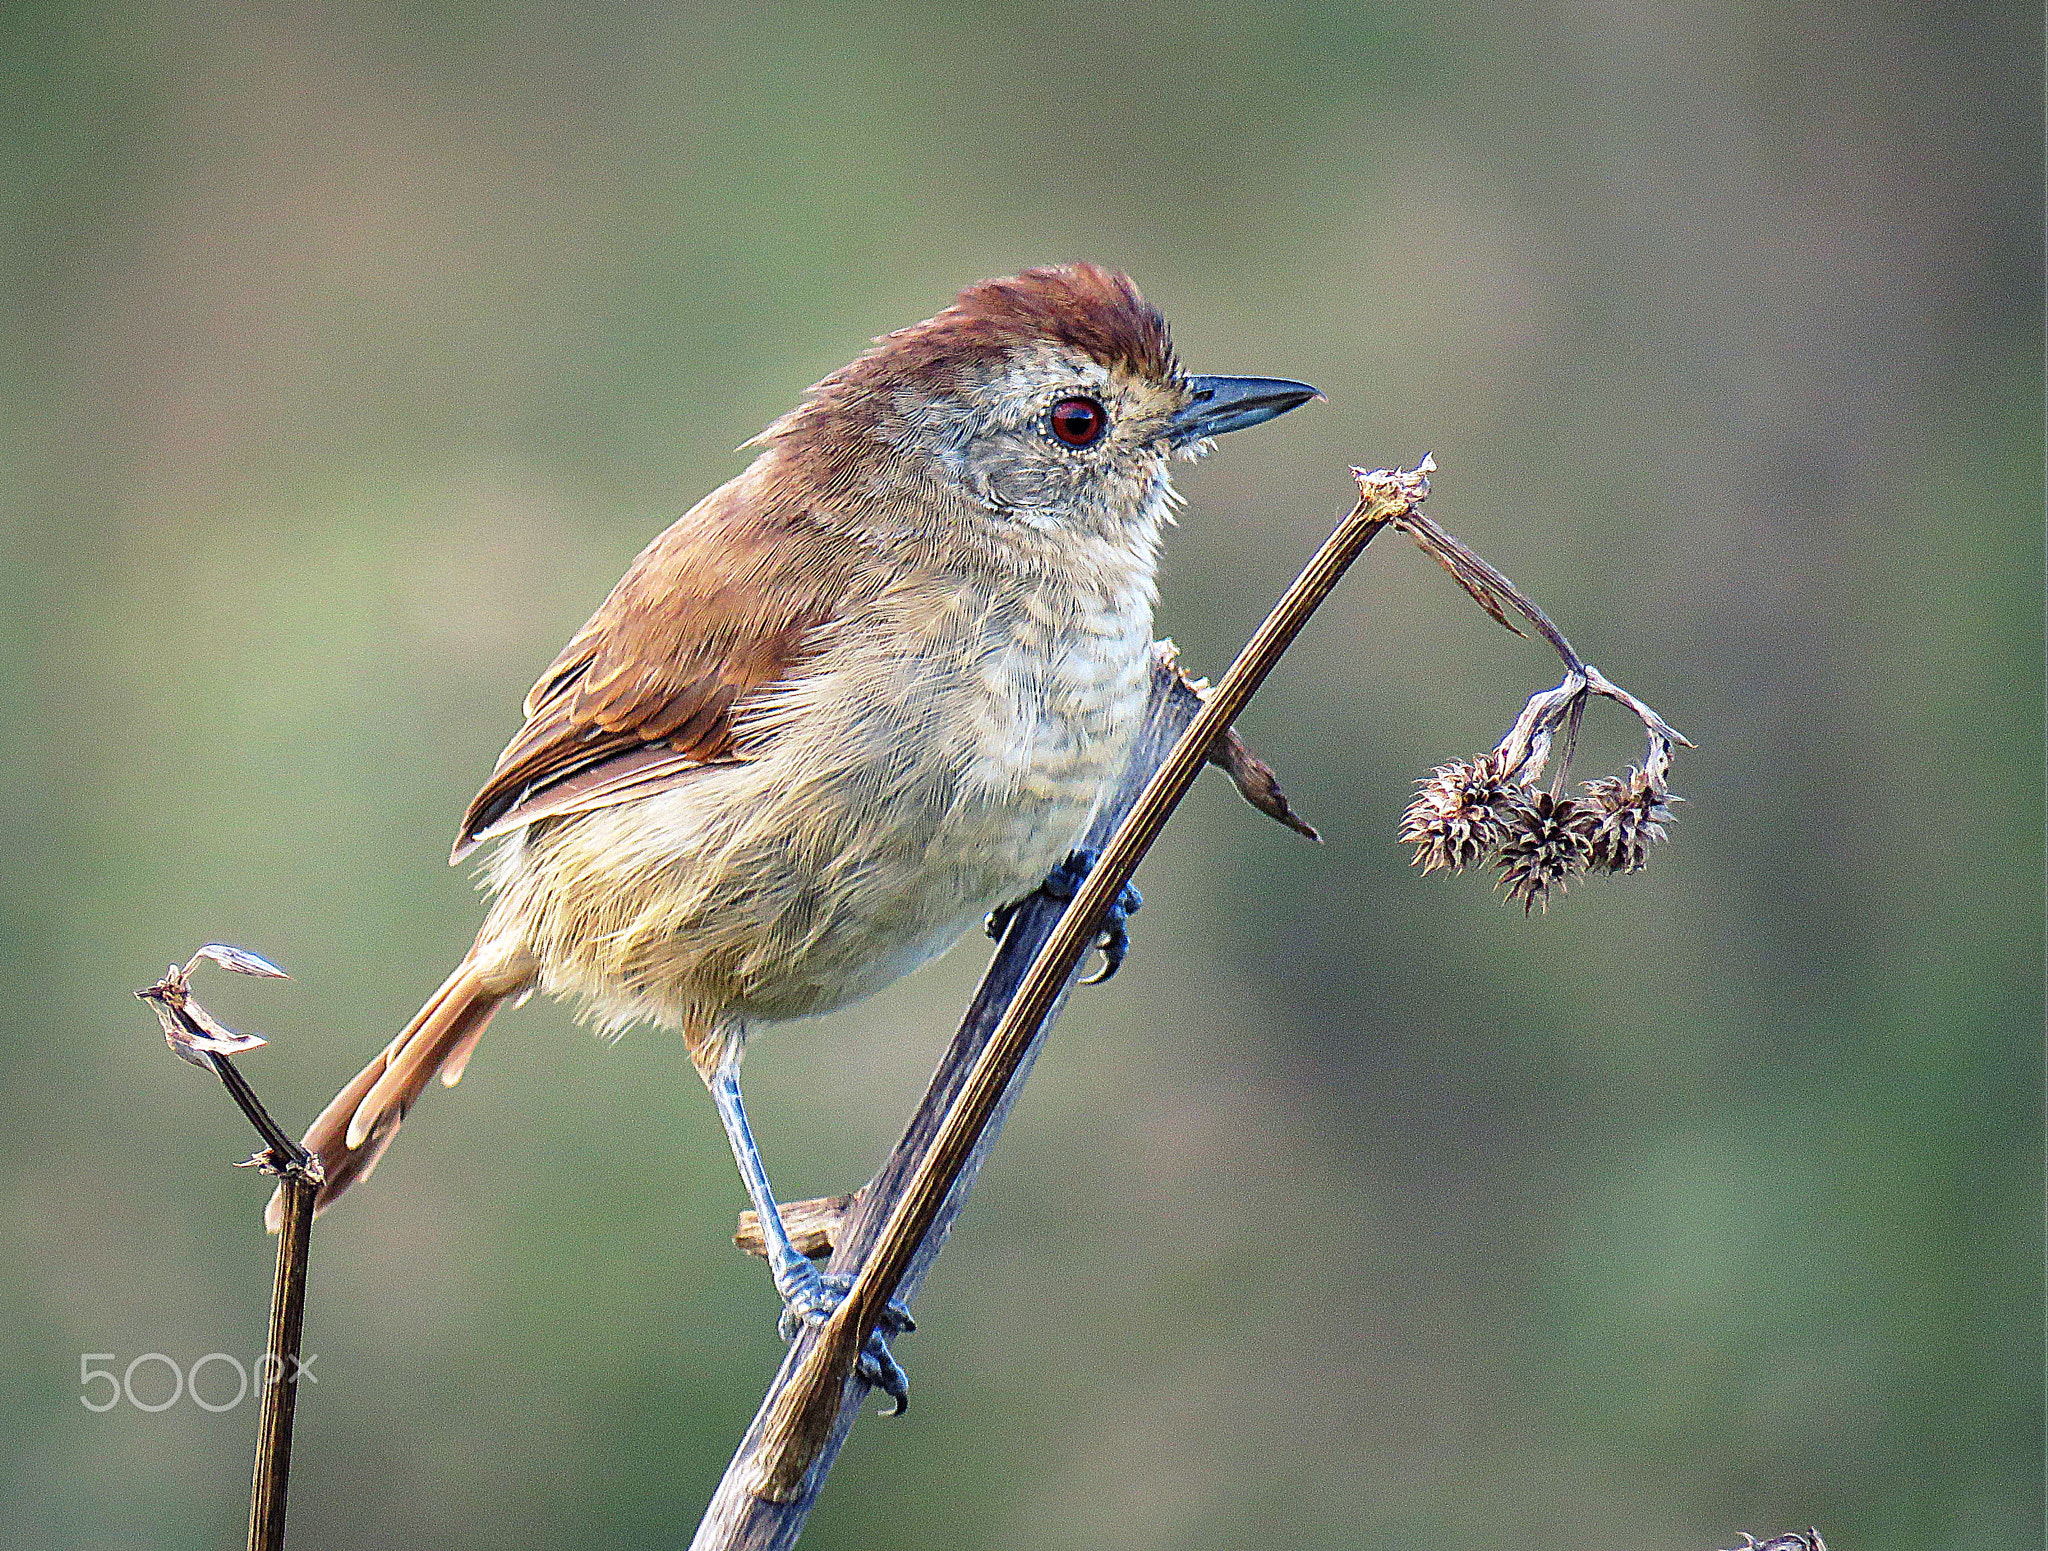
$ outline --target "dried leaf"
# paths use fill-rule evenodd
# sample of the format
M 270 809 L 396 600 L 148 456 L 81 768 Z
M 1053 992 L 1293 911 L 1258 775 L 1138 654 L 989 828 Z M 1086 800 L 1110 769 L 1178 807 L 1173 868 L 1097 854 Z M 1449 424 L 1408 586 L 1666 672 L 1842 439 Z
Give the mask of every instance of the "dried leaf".
M 174 965 L 163 980 L 137 994 L 155 1010 L 171 1051 L 190 1064 L 212 1071 L 211 1054 L 233 1054 L 267 1044 L 261 1036 L 238 1032 L 228 1028 L 188 995 L 182 973 Z
M 184 974 L 188 977 L 201 959 L 209 960 L 235 973 L 264 978 L 291 978 L 286 972 L 253 951 L 223 943 L 209 943 L 199 948 L 185 968 Z
M 1251 750 L 1234 728 L 1226 730 L 1209 751 L 1208 761 L 1224 771 L 1231 779 L 1246 802 L 1283 825 L 1313 841 L 1322 842 L 1318 831 L 1295 814 L 1282 790 L 1272 769 Z
M 779 1204 L 778 1211 L 794 1246 L 807 1258 L 820 1259 L 832 1254 L 838 1236 L 858 1197 L 857 1193 Z M 748 1254 L 763 1258 L 767 1255 L 766 1240 L 757 1214 L 751 1210 L 742 1210 L 733 1242 Z
M 1274 820 L 1320 844 L 1319 832 L 1295 815 L 1281 790 L 1274 771 L 1249 749 L 1234 728 L 1227 728 L 1208 751 L 1207 760 L 1230 776 L 1245 801 Z M 1174 666 L 1178 678 L 1172 692 L 1180 700 L 1204 701 L 1210 688 L 1206 680 L 1194 678 L 1173 659 L 1171 642 L 1155 643 L 1155 652 L 1165 651 L 1163 660 Z
M 1468 567 L 1462 554 L 1437 542 L 1437 530 L 1427 530 L 1413 523 L 1397 522 L 1422 551 L 1435 561 L 1499 624 L 1520 638 L 1527 634 L 1508 618 L 1499 596 L 1486 578 Z

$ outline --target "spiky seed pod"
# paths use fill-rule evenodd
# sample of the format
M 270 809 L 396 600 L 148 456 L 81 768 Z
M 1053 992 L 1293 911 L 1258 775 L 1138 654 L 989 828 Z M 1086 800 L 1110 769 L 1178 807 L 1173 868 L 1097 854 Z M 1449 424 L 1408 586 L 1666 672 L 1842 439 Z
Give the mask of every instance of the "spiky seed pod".
M 1502 871 L 1501 885 L 1508 900 L 1523 902 L 1526 914 L 1540 905 L 1547 911 L 1547 898 L 1552 889 L 1564 892 L 1568 878 L 1584 867 L 1590 855 L 1590 843 L 1582 829 L 1584 809 L 1577 799 L 1543 792 L 1523 795 L 1508 814 L 1508 831 L 1500 844 L 1496 862 Z
M 1660 777 L 1633 766 L 1626 776 L 1603 778 L 1582 784 L 1586 796 L 1579 802 L 1581 832 L 1588 843 L 1590 868 L 1613 873 L 1635 872 L 1644 866 L 1649 846 L 1665 840 L 1674 800 Z
M 1505 779 L 1497 752 L 1469 762 L 1458 761 L 1437 768 L 1430 777 L 1418 783 L 1418 793 L 1404 814 L 1400 839 L 1417 847 L 1413 862 L 1427 872 L 1442 868 L 1456 873 L 1482 859 L 1507 833 L 1506 814 L 1519 799 L 1521 789 Z

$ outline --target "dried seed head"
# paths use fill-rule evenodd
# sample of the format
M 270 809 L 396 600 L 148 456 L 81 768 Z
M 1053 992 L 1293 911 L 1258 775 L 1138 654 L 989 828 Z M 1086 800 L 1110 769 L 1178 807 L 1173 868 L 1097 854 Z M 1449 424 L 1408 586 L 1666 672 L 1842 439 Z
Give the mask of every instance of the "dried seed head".
M 1584 808 L 1576 799 L 1543 792 L 1523 795 L 1507 816 L 1507 832 L 1500 844 L 1496 861 L 1502 872 L 1501 884 L 1508 900 L 1523 902 L 1526 913 L 1541 905 L 1547 912 L 1547 897 L 1553 888 L 1562 894 L 1569 876 L 1585 867 L 1590 854 L 1590 843 L 1583 832 Z
M 1577 804 L 1580 811 L 1580 830 L 1588 845 L 1591 868 L 1614 873 L 1634 872 L 1643 868 L 1649 847 L 1666 839 L 1666 825 L 1672 821 L 1671 805 L 1674 801 L 1659 773 L 1632 767 L 1627 776 L 1604 778 L 1582 784 L 1586 797 Z
M 1507 833 L 1507 813 L 1520 799 L 1520 788 L 1505 779 L 1497 752 L 1470 762 L 1459 761 L 1437 768 L 1431 777 L 1418 783 L 1418 793 L 1404 814 L 1400 839 L 1417 847 L 1413 862 L 1427 872 L 1441 868 L 1456 872 L 1481 860 Z

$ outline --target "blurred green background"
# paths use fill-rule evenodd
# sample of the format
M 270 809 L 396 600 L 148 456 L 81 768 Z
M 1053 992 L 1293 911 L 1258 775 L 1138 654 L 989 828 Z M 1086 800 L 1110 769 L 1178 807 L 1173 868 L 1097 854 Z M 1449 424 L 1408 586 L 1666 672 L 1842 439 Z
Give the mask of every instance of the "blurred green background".
M 79 1354 L 256 1354 L 270 1281 L 244 1127 L 213 1084 L 171 1060 L 131 990 L 213 937 L 275 955 L 296 983 L 207 982 L 217 1010 L 275 1040 L 243 1067 L 295 1127 L 404 1019 L 467 941 L 480 905 L 442 854 L 534 676 L 652 532 L 742 463 L 734 449 L 817 377 L 978 277 L 1083 255 L 1128 268 L 1167 314 L 1194 369 L 1305 377 L 1330 395 L 1185 474 L 1158 625 L 1215 674 L 1349 500 L 1345 466 L 1439 457 L 1433 512 L 1541 599 L 1587 654 L 1694 736 L 1677 835 L 1641 878 L 1589 883 L 1532 920 L 1471 879 L 1421 878 L 1392 836 L 1415 777 L 1491 744 L 1554 661 L 1501 633 L 1405 544 L 1375 545 L 1243 723 L 1329 844 L 1310 848 L 1206 780 L 1140 876 L 1149 901 L 1124 975 L 1071 1008 L 903 1342 L 914 1410 L 857 1432 L 805 1541 L 813 1547 L 1708 1548 L 1815 1522 L 1838 1551 L 2039 1551 L 2041 1518 L 2041 188 L 2038 9 L 1974 5 L 984 5 L 254 4 L 9 6 L 0 43 L 0 255 L 5 267 L 0 1082 L 0 1530 L 18 1547 L 203 1547 L 238 1539 L 254 1410 L 83 1408 Z M 741 1194 L 710 1108 L 674 1039 L 641 1031 L 608 1048 L 539 1002 L 500 1020 L 461 1090 L 429 1098 L 373 1186 L 322 1223 L 293 1494 L 295 1544 L 325 1548 L 682 1545 L 779 1352 L 765 1275 L 726 1245 Z M 985 955 L 975 944 L 860 1008 L 759 1040 L 748 1078 L 767 1157 L 785 1196 L 851 1188 L 892 1141 Z M 1610 708 L 1593 716 L 1584 775 L 1637 757 L 1633 726 Z

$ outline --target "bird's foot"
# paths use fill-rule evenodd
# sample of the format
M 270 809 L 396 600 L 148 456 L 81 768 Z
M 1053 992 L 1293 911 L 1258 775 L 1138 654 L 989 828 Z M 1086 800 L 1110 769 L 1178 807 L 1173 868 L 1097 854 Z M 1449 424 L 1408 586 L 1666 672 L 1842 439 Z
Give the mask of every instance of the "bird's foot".
M 1126 883 L 1110 907 L 1094 946 L 1103 956 L 1103 967 L 1094 975 L 1086 978 L 1082 984 L 1099 984 L 1113 977 L 1128 954 L 1130 942 L 1127 921 L 1144 903 L 1136 886 Z M 1071 901 L 1097 862 L 1099 853 L 1086 847 L 1071 852 L 1041 883 L 1036 892 L 1056 901 Z M 992 910 L 985 924 L 989 937 L 999 940 L 1022 900 Z
M 889 1396 L 894 1406 L 884 1415 L 901 1415 L 908 1407 L 908 1382 L 906 1373 L 892 1355 L 887 1337 L 913 1331 L 917 1327 L 906 1305 L 893 1298 L 885 1305 L 878 1327 L 868 1337 L 855 1371 L 863 1381 Z M 807 1264 L 808 1277 L 799 1276 L 792 1287 L 781 1289 L 785 1306 L 778 1325 L 784 1341 L 794 1341 L 803 1325 L 822 1326 L 845 1299 L 854 1279 L 846 1273 L 823 1274 Z

